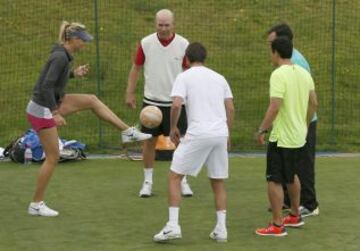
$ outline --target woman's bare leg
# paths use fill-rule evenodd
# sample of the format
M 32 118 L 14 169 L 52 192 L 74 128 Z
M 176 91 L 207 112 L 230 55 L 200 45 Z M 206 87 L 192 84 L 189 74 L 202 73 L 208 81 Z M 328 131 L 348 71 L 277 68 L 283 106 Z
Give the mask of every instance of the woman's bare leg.
M 66 94 L 63 99 L 59 109 L 59 113 L 64 116 L 80 111 L 87 110 L 91 110 L 96 116 L 109 123 L 113 125 L 120 130 L 125 130 L 130 127 L 125 123 L 115 114 L 101 101 L 95 95 L 89 94 Z
M 47 186 L 55 168 L 58 162 L 59 156 L 58 134 L 56 126 L 51 128 L 39 130 L 38 134 L 39 138 L 46 156 L 45 160 L 42 164 L 38 174 L 36 189 L 35 193 L 33 197 L 33 202 L 39 202 L 44 200 L 44 194 Z

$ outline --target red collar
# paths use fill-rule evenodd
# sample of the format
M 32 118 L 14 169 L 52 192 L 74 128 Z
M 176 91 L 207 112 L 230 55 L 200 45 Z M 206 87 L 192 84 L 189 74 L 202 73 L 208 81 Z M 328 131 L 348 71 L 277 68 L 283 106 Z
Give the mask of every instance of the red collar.
M 161 44 L 165 47 L 169 45 L 173 40 L 175 37 L 175 33 L 173 33 L 173 34 L 170 38 L 166 39 L 160 39 L 158 35 L 157 33 L 157 36 Z

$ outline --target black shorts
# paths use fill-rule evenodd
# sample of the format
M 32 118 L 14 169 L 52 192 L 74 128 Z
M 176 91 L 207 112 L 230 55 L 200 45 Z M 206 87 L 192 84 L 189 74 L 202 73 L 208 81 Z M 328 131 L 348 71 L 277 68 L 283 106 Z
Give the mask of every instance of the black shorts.
M 170 113 L 171 107 L 166 107 L 156 106 L 161 110 L 163 117 L 163 119 L 161 123 L 158 127 L 151 129 L 142 126 L 141 129 L 142 132 L 151 134 L 155 137 L 163 134 L 165 136 L 169 136 L 170 130 Z M 180 116 L 178 123 L 178 127 L 180 131 L 181 135 L 184 135 L 187 129 L 187 120 L 185 106 L 182 106 L 182 108 Z M 143 107 L 150 105 L 150 104 L 143 103 Z
M 266 181 L 272 181 L 276 183 L 288 184 L 292 184 L 294 181 L 294 177 L 298 169 L 301 164 L 301 160 L 303 157 L 303 147 L 299 148 L 286 148 L 278 147 L 276 142 L 269 142 L 268 146 L 267 155 Z

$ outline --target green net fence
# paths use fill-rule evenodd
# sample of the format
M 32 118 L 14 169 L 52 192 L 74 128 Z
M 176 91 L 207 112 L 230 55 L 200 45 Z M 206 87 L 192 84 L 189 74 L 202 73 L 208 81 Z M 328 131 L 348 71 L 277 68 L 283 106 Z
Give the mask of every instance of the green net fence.
M 319 100 L 317 150 L 360 151 L 360 88 L 358 84 L 360 73 L 358 69 L 360 54 L 359 43 L 360 31 L 358 14 L 360 7 L 357 0 L 345 1 L 325 0 L 321 1 L 299 0 L 290 1 L 280 0 L 258 1 L 234 0 L 177 0 L 124 0 L 120 1 L 112 0 L 40 0 L 0 0 L 0 111 L 1 117 L 0 146 L 3 146 L 30 127 L 25 116 L 25 108 L 36 80 L 53 44 L 57 41 L 59 27 L 62 20 L 83 22 L 97 39 L 75 56 L 74 66 L 89 63 L 92 71 L 86 78 L 69 81 L 66 93 L 94 93 L 128 124 L 138 123 L 139 108 L 135 111 L 130 111 L 126 106 L 124 100 L 128 74 L 131 66 L 137 43 L 142 37 L 155 31 L 154 16 L 159 9 L 166 8 L 174 10 L 176 21 L 176 31 L 191 41 L 200 41 L 207 47 L 209 55 L 207 65 L 225 76 L 230 84 L 233 91 L 236 108 L 236 118 L 232 135 L 233 151 L 250 151 L 262 149 L 255 145 L 253 136 L 265 112 L 268 102 L 268 80 L 272 69 L 268 45 L 264 34 L 269 27 L 281 21 L 289 22 L 295 34 L 294 44 L 306 57 L 310 64 Z M 67 117 L 67 126 L 60 129 L 60 137 L 68 139 L 76 139 L 85 143 L 93 150 L 106 149 L 120 146 L 119 131 L 99 120 L 90 112 L 83 112 Z M 140 105 L 143 91 L 143 78 L 138 83 L 137 93 L 138 103 Z

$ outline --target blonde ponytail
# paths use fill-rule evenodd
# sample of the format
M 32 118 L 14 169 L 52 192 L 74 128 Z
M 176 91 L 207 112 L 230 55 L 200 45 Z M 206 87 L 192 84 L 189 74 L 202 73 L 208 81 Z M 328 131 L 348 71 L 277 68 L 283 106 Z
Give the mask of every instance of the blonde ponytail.
M 70 26 L 70 23 L 66 21 L 63 21 L 60 27 L 59 38 L 59 43 L 62 44 L 67 40 L 66 37 L 67 28 Z
M 75 22 L 70 23 L 66 21 L 63 21 L 60 28 L 59 37 L 59 43 L 62 44 L 69 40 L 69 34 L 77 30 L 84 30 L 87 28 L 83 24 Z

